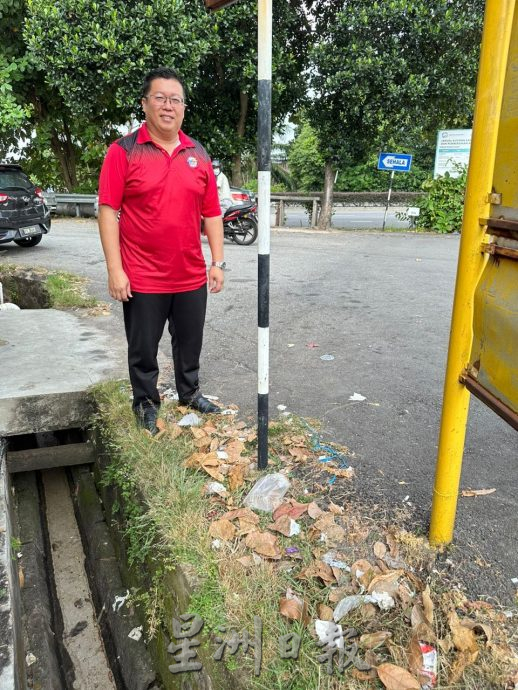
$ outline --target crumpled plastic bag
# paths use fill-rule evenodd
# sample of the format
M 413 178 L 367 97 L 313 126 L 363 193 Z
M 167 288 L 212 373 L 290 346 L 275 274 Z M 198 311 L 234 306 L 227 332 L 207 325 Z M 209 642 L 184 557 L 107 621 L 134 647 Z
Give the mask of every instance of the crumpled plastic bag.
M 278 473 L 268 474 L 260 478 L 245 498 L 243 503 L 246 507 L 267 512 L 273 512 L 280 504 L 290 485 L 289 481 L 285 475 Z

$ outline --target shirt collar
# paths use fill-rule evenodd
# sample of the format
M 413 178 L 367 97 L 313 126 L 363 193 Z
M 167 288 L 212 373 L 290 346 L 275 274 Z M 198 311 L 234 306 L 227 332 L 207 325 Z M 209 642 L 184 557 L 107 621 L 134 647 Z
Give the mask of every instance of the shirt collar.
M 151 138 L 148 131 L 146 121 L 140 126 L 137 138 L 137 144 L 142 144 L 150 142 L 154 143 Z M 194 148 L 195 144 L 181 129 L 179 132 L 179 137 L 182 148 Z

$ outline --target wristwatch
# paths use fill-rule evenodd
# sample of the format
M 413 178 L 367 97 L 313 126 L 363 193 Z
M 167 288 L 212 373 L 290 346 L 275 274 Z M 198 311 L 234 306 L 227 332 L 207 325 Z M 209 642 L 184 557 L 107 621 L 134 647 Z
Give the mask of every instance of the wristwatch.
M 215 267 L 225 270 L 226 266 L 226 262 L 224 261 L 212 261 L 211 263 L 211 267 Z

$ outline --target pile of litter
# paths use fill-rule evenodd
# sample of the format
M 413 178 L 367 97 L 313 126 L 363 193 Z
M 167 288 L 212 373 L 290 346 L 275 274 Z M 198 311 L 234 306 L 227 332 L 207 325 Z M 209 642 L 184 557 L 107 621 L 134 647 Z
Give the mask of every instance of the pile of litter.
M 271 637 L 288 629 L 302 640 L 302 651 L 294 665 L 275 667 L 286 687 L 317 687 L 322 674 L 334 675 L 326 687 L 372 690 L 491 689 L 518 690 L 518 656 L 516 648 L 516 608 L 507 609 L 482 601 L 470 601 L 443 572 L 440 560 L 424 539 L 387 522 L 373 520 L 366 505 L 362 513 L 357 505 L 329 497 L 343 483 L 351 485 L 355 470 L 348 464 L 354 456 L 347 448 L 322 441 L 313 424 L 284 413 L 269 425 L 269 473 L 257 472 L 257 437 L 253 422 L 240 420 L 235 406 L 229 406 L 221 416 L 201 417 L 172 401 L 173 394 L 165 395 L 158 424 L 161 432 L 145 441 L 145 455 L 162 454 L 173 447 L 182 446 L 184 467 L 206 479 L 199 484 L 202 495 L 199 534 L 218 572 L 210 576 L 223 594 L 225 615 L 232 628 L 245 629 L 261 614 L 264 622 L 263 659 L 264 674 L 273 673 L 278 647 Z M 303 477 L 314 469 L 335 484 L 305 484 Z M 157 491 L 150 481 L 146 496 L 151 511 L 158 515 L 163 504 L 153 504 Z M 133 431 L 117 436 L 117 444 L 128 443 L 128 455 L 135 455 Z M 250 678 L 248 688 L 264 688 L 267 680 Z M 142 454 L 138 459 L 142 476 L 149 479 Z M 241 663 L 251 664 L 253 652 L 248 652 Z
M 458 687 L 466 672 L 481 660 L 484 666 L 492 664 L 502 672 L 498 687 L 514 689 L 518 681 L 518 655 L 508 643 L 508 628 L 515 626 L 516 612 L 500 610 L 483 601 L 470 602 L 459 590 L 449 590 L 434 566 L 435 555 L 426 542 L 402 530 L 379 525 L 375 534 L 348 506 L 338 505 L 320 496 L 296 496 L 289 476 L 299 463 L 315 463 L 340 480 L 351 481 L 355 471 L 345 463 L 349 450 L 322 444 L 316 431 L 305 422 L 289 417 L 270 425 L 276 433 L 282 424 L 285 432 L 273 434 L 274 472 L 260 477 L 256 468 L 256 431 L 244 421 L 213 418 L 205 422 L 178 406 L 163 420 L 157 442 L 165 436 L 176 438 L 182 433 L 191 433 L 196 451 L 185 460 L 186 467 L 206 473 L 211 478 L 204 487 L 211 508 L 207 511 L 212 548 L 220 552 L 222 559 L 235 558 L 249 576 L 265 560 L 296 585 L 288 587 L 278 602 L 278 611 L 284 618 L 302 623 L 320 646 L 339 652 L 355 650 L 356 657 L 350 662 L 352 676 L 364 687 L 384 687 L 390 690 L 427 690 L 438 687 Z

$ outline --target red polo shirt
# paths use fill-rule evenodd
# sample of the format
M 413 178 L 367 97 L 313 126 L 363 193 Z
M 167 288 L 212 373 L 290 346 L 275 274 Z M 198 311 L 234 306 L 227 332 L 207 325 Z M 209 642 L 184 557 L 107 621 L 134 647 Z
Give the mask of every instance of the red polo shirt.
M 147 293 L 161 293 L 182 292 L 200 288 L 207 280 L 206 267 L 201 246 L 200 226 L 201 218 L 221 215 L 216 183 L 209 156 L 203 147 L 179 131 L 180 144 L 171 155 L 151 140 L 145 122 L 139 129 L 114 142 L 109 148 L 102 167 L 99 184 L 99 205 L 105 204 L 120 212 L 120 243 L 122 262 L 132 290 Z

